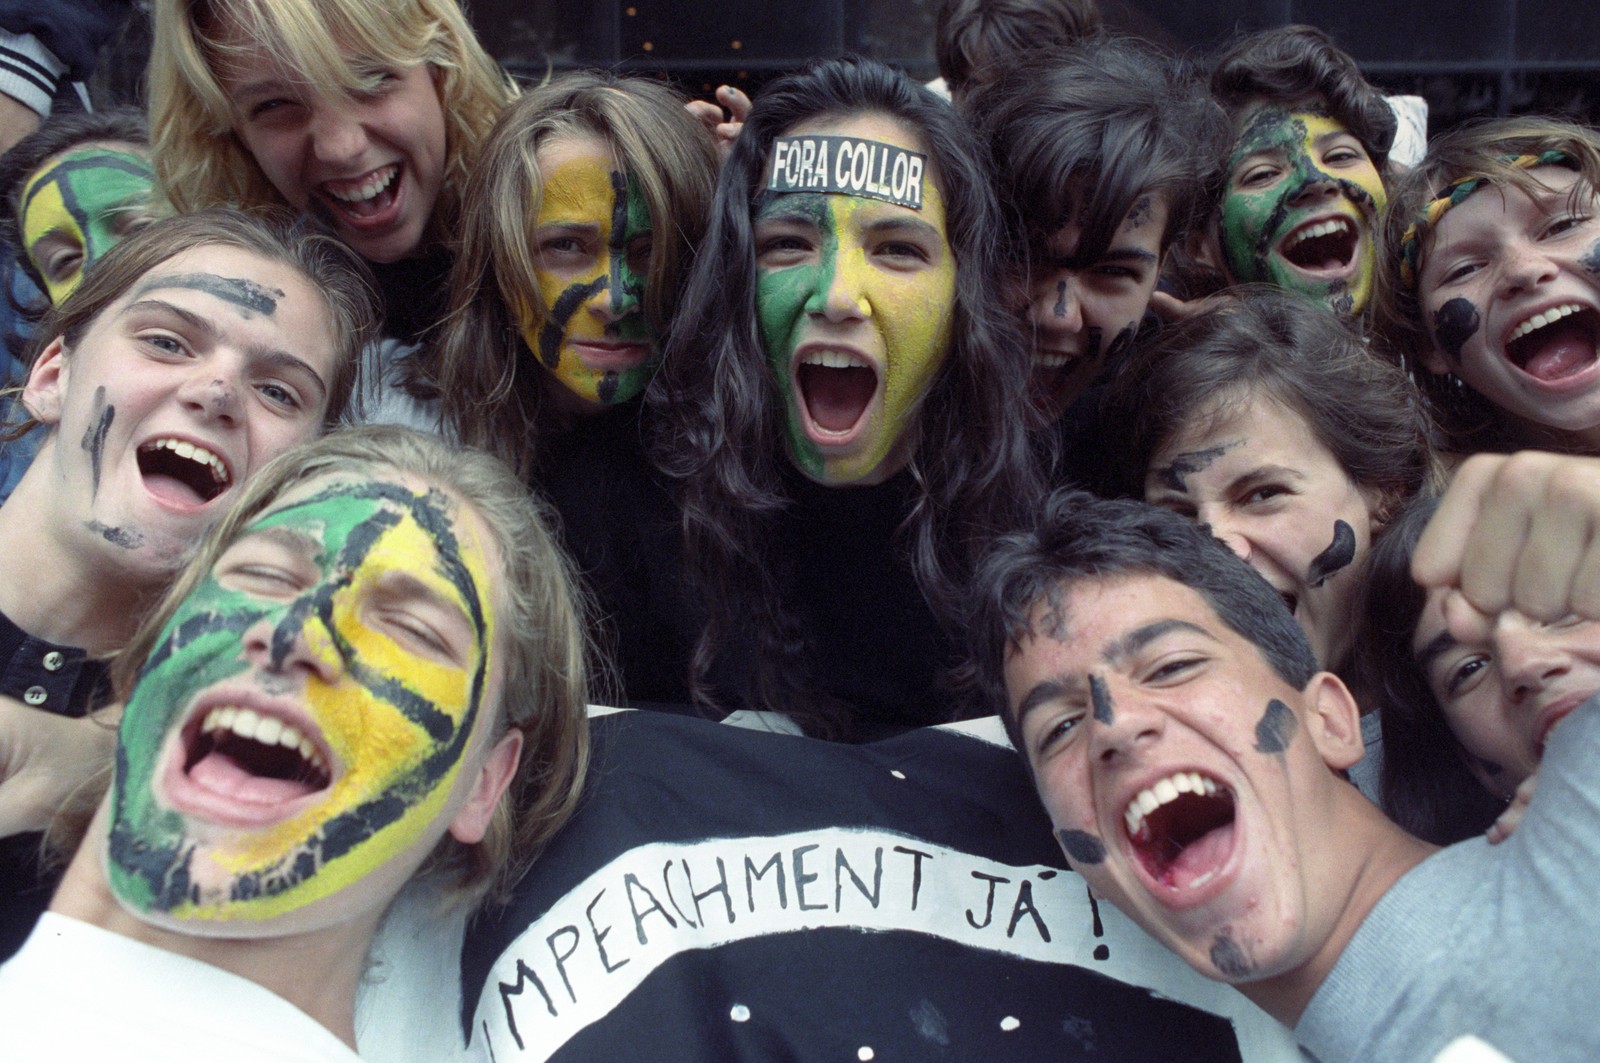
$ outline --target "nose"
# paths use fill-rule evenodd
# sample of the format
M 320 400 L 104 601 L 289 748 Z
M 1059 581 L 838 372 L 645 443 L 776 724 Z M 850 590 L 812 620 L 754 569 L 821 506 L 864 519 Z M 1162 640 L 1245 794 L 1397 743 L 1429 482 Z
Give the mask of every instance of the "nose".
M 301 673 L 331 684 L 343 673 L 343 659 L 332 637 L 330 622 L 320 613 L 325 606 L 311 594 L 292 600 L 287 606 L 264 617 L 246 630 L 242 640 L 245 659 L 265 672 L 283 675 Z
M 1506 250 L 1501 271 L 1502 292 L 1509 295 L 1524 291 L 1555 279 L 1558 269 L 1549 256 L 1535 244 L 1526 240 L 1518 240 Z
M 1165 710 L 1146 694 L 1127 684 L 1120 684 L 1115 677 L 1091 676 L 1091 686 L 1094 696 L 1094 710 L 1082 725 L 1089 728 L 1090 754 L 1097 762 L 1108 764 L 1127 757 L 1143 747 L 1158 741 L 1164 733 L 1167 717 Z
M 587 304 L 588 311 L 603 323 L 609 325 L 616 323 L 639 311 L 642 303 L 643 289 L 643 280 L 627 266 L 623 252 L 619 250 L 611 250 L 604 265 L 605 281 L 589 300 Z
M 358 110 L 354 105 L 338 101 L 323 100 L 317 105 L 310 127 L 312 152 L 319 161 L 337 166 L 357 162 L 368 146 L 368 138 Z
M 235 425 L 241 420 L 241 403 L 237 382 L 224 376 L 220 376 L 213 370 L 192 373 L 179 387 L 178 399 L 184 407 L 209 420 L 214 420 L 230 426 Z
M 1035 285 L 1029 307 L 1029 320 L 1038 333 L 1046 335 L 1074 335 L 1083 331 L 1084 325 L 1081 296 L 1075 276 L 1067 272 L 1061 272 L 1046 278 L 1044 283 Z
M 1243 527 L 1221 505 L 1203 505 L 1197 509 L 1196 518 L 1202 529 L 1225 544 L 1243 561 L 1250 562 L 1253 554 L 1253 546 Z
M 843 322 L 871 317 L 871 306 L 865 296 L 865 272 L 867 268 L 864 252 L 841 250 L 823 263 L 823 274 L 806 304 L 806 312 L 833 322 Z
M 1570 670 L 1570 659 L 1544 626 L 1509 610 L 1497 618 L 1490 634 L 1490 647 L 1497 665 L 1504 695 L 1508 701 L 1514 704 L 1541 690 L 1547 683 Z

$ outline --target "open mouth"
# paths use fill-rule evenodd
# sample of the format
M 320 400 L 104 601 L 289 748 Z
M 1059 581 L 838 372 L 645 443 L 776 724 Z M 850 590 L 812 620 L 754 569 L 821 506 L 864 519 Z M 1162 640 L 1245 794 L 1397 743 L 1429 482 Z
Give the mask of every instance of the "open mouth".
M 327 788 L 332 780 L 327 758 L 312 740 L 293 725 L 246 707 L 216 706 L 206 713 L 189 741 L 183 771 L 190 781 L 210 793 L 250 804 L 276 805 L 302 798 Z
M 805 354 L 796 370 L 798 388 L 811 424 L 825 434 L 846 435 L 858 425 L 877 392 L 877 372 L 869 363 L 852 353 L 825 350 Z
M 1519 369 L 1540 381 L 1553 382 L 1575 375 L 1595 364 L 1600 336 L 1600 313 L 1576 303 L 1566 303 L 1531 316 L 1512 329 L 1505 342 L 1504 348 L 1508 357 Z
M 1141 791 L 1128 803 L 1124 815 L 1128 836 L 1137 859 L 1154 882 L 1174 892 L 1198 889 L 1211 880 L 1224 865 L 1233 848 L 1235 809 L 1234 795 L 1226 785 L 1196 772 L 1175 772 Z
M 232 475 L 223 459 L 203 446 L 174 438 L 161 438 L 145 443 L 138 448 L 136 459 L 147 489 L 153 494 L 169 502 L 185 506 L 205 505 L 225 492 L 232 483 Z
M 1306 224 L 1289 233 L 1282 242 L 1279 250 L 1282 257 L 1297 268 L 1311 273 L 1341 273 L 1349 269 L 1355 258 L 1359 235 L 1354 223 L 1344 216 Z
M 371 219 L 393 206 L 399 190 L 400 164 L 395 163 L 373 170 L 359 179 L 326 181 L 320 187 L 326 201 L 333 209 L 356 221 Z

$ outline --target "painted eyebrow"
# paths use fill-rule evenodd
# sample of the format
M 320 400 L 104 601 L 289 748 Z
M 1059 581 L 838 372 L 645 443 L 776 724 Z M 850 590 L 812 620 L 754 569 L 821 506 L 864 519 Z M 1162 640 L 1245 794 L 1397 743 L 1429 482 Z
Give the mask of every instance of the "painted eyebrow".
M 1446 630 L 1441 632 L 1428 642 L 1416 655 L 1416 661 L 1419 668 L 1426 677 L 1438 658 L 1460 643 Z
M 1163 619 L 1141 626 L 1115 640 L 1100 653 L 1100 660 L 1115 667 L 1124 664 L 1128 658 L 1152 642 L 1176 631 L 1182 631 L 1199 635 L 1213 642 L 1217 641 L 1214 635 L 1199 625 L 1181 619 Z
M 266 363 L 269 367 L 278 368 L 298 369 L 309 375 L 323 398 L 327 396 L 327 387 L 320 375 L 309 364 L 287 351 L 281 349 L 249 344 L 244 347 L 252 360 Z M 221 334 L 210 320 L 164 300 L 146 298 L 131 304 L 122 311 L 125 315 L 137 310 L 165 312 L 174 315 L 213 341 L 221 340 Z

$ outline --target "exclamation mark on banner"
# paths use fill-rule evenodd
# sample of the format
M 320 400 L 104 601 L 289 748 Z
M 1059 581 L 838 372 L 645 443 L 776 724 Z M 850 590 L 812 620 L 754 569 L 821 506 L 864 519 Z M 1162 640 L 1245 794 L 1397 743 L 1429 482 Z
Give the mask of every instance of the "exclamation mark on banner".
M 1093 932 L 1096 939 L 1105 936 L 1097 902 L 1091 890 L 1086 890 L 1091 907 L 1093 918 Z M 1104 961 L 1108 959 L 1110 954 L 1108 945 L 1102 944 L 1096 945 L 1093 953 L 1094 959 L 1098 961 Z

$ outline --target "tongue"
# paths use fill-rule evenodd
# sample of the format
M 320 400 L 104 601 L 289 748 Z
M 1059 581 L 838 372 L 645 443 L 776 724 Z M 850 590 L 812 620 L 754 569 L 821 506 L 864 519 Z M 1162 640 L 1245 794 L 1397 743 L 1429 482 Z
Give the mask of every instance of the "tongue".
M 1163 884 L 1179 890 L 1193 887 L 1199 879 L 1220 868 L 1231 851 L 1233 839 L 1233 827 L 1231 823 L 1212 830 L 1184 847 L 1164 870 L 1160 877 Z
M 1569 319 L 1545 327 L 1517 345 L 1519 351 L 1528 350 L 1532 352 L 1521 364 L 1524 371 L 1536 378 L 1545 381 L 1561 379 L 1587 368 L 1596 358 L 1595 344 L 1585 326 Z
M 226 754 L 214 751 L 205 756 L 188 771 L 189 778 L 198 785 L 214 793 L 246 803 L 262 805 L 279 804 L 297 799 L 313 792 L 307 784 L 295 780 L 271 778 L 253 775 Z
M 876 388 L 876 374 L 866 367 L 832 368 L 816 365 L 802 365 L 799 369 L 799 383 L 808 413 L 813 422 L 826 431 L 846 432 L 858 422 L 871 400 Z
M 203 505 L 207 500 L 181 479 L 162 473 L 148 473 L 143 477 L 146 488 L 151 494 L 168 503 L 186 506 Z

